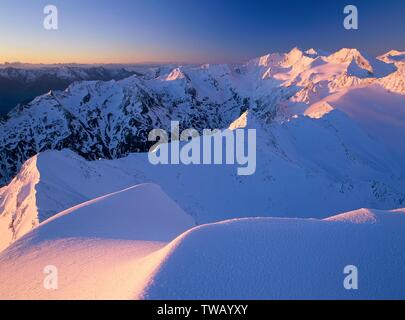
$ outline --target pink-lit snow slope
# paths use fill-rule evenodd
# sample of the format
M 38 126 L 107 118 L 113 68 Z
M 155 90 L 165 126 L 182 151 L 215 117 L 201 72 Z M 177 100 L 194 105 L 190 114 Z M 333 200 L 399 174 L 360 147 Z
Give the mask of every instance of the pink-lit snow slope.
M 0 299 L 314 299 L 405 299 L 405 288 L 403 281 L 405 274 L 405 210 L 383 211 L 361 209 L 324 220 L 310 219 L 254 218 L 239 219 L 193 227 L 193 220 L 180 209 L 155 185 L 142 185 L 86 203 L 56 216 L 45 222 L 9 247 L 0 255 Z M 356 265 L 359 275 L 359 290 L 346 290 L 343 286 L 345 275 L 343 271 L 346 265 Z M 58 290 L 46 290 L 43 285 L 45 275 L 42 269 L 50 264 L 58 268 Z
M 144 258 L 161 247 L 181 233 L 194 226 L 194 220 L 189 216 L 161 191 L 160 187 L 152 184 L 143 184 L 95 199 L 67 210 L 51 218 L 29 233 L 4 252 L 0 258 L 0 299 L 128 299 L 136 297 L 138 292 L 144 287 L 154 261 Z M 44 268 L 49 265 L 58 267 L 59 289 L 54 291 L 45 290 L 43 284 Z

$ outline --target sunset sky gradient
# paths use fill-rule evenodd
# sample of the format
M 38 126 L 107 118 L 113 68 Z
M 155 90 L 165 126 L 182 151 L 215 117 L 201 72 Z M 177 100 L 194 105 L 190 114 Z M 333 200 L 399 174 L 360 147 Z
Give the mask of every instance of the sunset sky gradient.
M 405 0 L 319 1 L 311 0 L 307 1 L 211 0 L 200 1 L 192 0 L 61 0 L 2 0 L 0 4 L 0 63 L 14 61 L 37 63 L 131 63 L 154 62 L 237 62 L 270 52 L 287 51 L 296 46 L 306 49 L 310 47 L 334 50 L 344 47 L 356 47 L 374 55 L 380 54 L 390 49 L 405 50 Z M 359 10 L 359 31 L 348 31 L 343 28 L 343 9 L 346 4 L 356 4 Z M 59 12 L 59 31 L 48 31 L 43 28 L 43 8 L 48 4 L 57 5 Z

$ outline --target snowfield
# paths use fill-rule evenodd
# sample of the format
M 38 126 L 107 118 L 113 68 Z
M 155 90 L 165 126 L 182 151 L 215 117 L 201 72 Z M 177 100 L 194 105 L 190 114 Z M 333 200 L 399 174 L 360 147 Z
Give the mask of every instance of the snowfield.
M 405 215 L 396 213 L 378 212 L 372 222 L 354 223 L 338 218 L 327 221 L 307 219 L 252 218 L 227 221 L 198 227 L 183 235 L 171 244 L 174 248 L 153 277 L 153 282 L 145 288 L 144 297 L 148 299 L 405 299 L 405 288 L 403 282 L 405 274 L 405 262 L 403 226 Z M 346 290 L 343 285 L 344 276 L 343 271 L 346 265 L 356 265 L 359 273 L 359 290 Z
M 40 298 L 53 299 L 127 299 L 136 296 L 136 292 L 141 290 L 154 266 L 154 259 L 145 260 L 145 258 L 194 225 L 193 219 L 184 212 L 155 185 L 143 184 L 101 197 L 72 208 L 49 219 L 4 252 L 0 259 L 0 298 L 20 299 L 25 298 L 36 299 Z M 42 280 L 43 270 L 46 265 L 57 265 L 60 275 L 59 285 L 61 289 L 54 292 L 44 290 Z
M 322 220 L 312 219 L 250 218 L 232 220 L 193 227 L 193 219 L 182 211 L 156 185 L 140 185 L 133 188 L 89 202 L 55 216 L 48 220 L 16 242 L 0 255 L 0 299 L 13 299 L 389 299 L 405 299 L 405 288 L 402 282 L 405 275 L 405 210 L 388 212 L 373 210 L 360 210 Z M 359 290 L 346 290 L 343 285 L 344 277 L 343 270 L 346 265 L 356 265 L 359 273 Z M 48 264 L 58 268 L 58 290 L 45 289 L 43 283 L 45 277 L 43 270 Z
M 287 53 L 272 53 L 239 65 L 164 66 L 150 69 L 120 81 L 87 81 L 74 83 L 64 91 L 51 92 L 13 110 L 6 119 L 0 119 L 0 204 L 0 299 L 357 299 L 405 299 L 405 142 L 405 53 L 393 50 L 375 59 L 355 49 L 345 48 L 333 53 L 312 49 L 305 51 L 295 48 Z M 181 129 L 255 129 L 257 138 L 256 173 L 250 176 L 237 176 L 238 165 L 151 165 L 146 152 L 150 146 L 146 138 L 151 129 L 160 128 L 170 132 L 170 120 L 179 121 Z M 349 265 L 357 266 L 359 274 L 359 290 L 345 290 L 343 269 Z M 56 266 L 58 271 L 58 290 L 46 290 L 43 284 L 46 266 Z

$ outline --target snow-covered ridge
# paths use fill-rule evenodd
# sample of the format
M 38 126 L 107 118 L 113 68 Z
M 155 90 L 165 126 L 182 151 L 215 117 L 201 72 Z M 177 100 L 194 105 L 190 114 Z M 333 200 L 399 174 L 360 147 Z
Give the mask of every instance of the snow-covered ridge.
M 8 287 L 10 281 L 5 279 L 9 263 L 30 266 L 34 277 L 40 265 L 40 260 L 35 259 L 26 264 L 20 264 L 22 260 L 13 258 L 14 252 L 26 258 L 40 247 L 45 246 L 50 258 L 66 272 L 60 285 L 66 287 L 55 296 L 47 298 L 61 298 L 65 295 L 71 298 L 129 298 L 125 295 L 135 295 L 137 286 L 133 281 L 137 278 L 139 287 L 144 283 L 153 266 L 147 262 L 143 262 L 144 258 L 195 225 L 194 220 L 164 194 L 158 186 L 151 184 L 142 184 L 100 197 L 69 209 L 47 220 L 0 257 L 0 269 L 1 273 L 0 298 L 40 297 L 41 285 L 32 291 L 27 287 L 19 293 Z M 64 262 L 81 260 L 77 267 L 69 268 Z M 127 268 L 139 264 L 139 268 L 131 271 Z M 19 276 L 15 274 L 12 278 L 19 284 Z M 38 279 L 32 279 L 34 287 L 38 284 Z M 39 256 L 47 260 L 43 251 Z M 90 280 L 85 278 L 91 273 Z
M 377 58 L 383 61 L 392 63 L 399 62 L 404 62 L 405 60 L 405 53 L 403 50 L 402 52 L 397 50 L 390 50 L 390 51 L 380 56 Z
M 0 299 L 258 299 L 404 299 L 405 292 L 401 281 L 405 275 L 405 266 L 401 263 L 405 257 L 404 213 L 396 211 L 360 211 L 344 214 L 324 220 L 308 219 L 254 218 L 235 219 L 193 227 L 194 221 L 162 192 L 157 185 L 143 184 L 92 201 L 64 212 L 46 221 L 0 254 Z M 351 264 L 358 266 L 362 275 L 361 290 L 348 291 L 343 289 L 343 267 Z M 58 268 L 58 290 L 46 290 L 43 284 L 43 268 L 50 263 Z M 390 269 L 389 277 L 381 277 L 386 268 Z

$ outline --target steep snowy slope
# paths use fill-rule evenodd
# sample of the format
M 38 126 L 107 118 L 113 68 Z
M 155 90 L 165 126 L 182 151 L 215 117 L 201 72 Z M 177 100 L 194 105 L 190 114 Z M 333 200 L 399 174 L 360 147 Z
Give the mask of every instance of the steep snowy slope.
M 163 192 L 159 186 L 152 184 L 142 184 L 97 198 L 73 207 L 54 216 L 44 222 L 38 232 L 46 234 L 47 239 L 56 238 L 82 237 L 97 238 L 141 240 L 154 241 L 167 241 L 171 240 L 184 231 L 194 225 L 194 220 L 180 208 Z M 49 231 L 47 225 L 52 222 L 52 232 Z M 79 221 L 75 216 L 80 215 Z
M 333 54 L 327 57 L 328 61 L 336 63 L 349 63 L 348 67 L 348 71 L 349 75 L 360 77 L 360 78 L 373 76 L 378 78 L 386 76 L 396 70 L 395 66 L 393 64 L 385 63 L 378 59 L 370 57 L 356 49 L 350 49 L 344 48 Z
M 25 163 L 20 172 L 8 186 L 0 189 L 0 251 L 43 221 L 59 212 L 81 203 L 103 195 L 123 189 L 146 180 L 139 177 L 136 168 L 129 172 L 124 169 L 115 167 L 113 163 L 103 162 L 90 163 L 67 149 L 62 152 L 48 152 L 35 156 Z
M 0 247 L 0 251 L 4 249 L 15 240 L 37 226 L 38 226 L 38 212 L 35 186 L 39 181 L 40 174 L 36 167 L 37 157 L 33 157 L 25 163 L 17 177 L 6 187 L 0 189 Z
M 200 226 L 189 230 L 170 242 L 160 242 L 173 238 L 174 234 L 192 226 L 192 220 L 162 195 L 157 186 L 140 186 L 84 205 L 51 219 L 18 241 L 0 255 L 0 299 L 27 299 L 281 299 L 352 299 L 405 299 L 405 290 L 402 280 L 405 275 L 405 236 L 403 232 L 405 217 L 403 212 L 357 211 L 322 220 L 263 218 L 240 219 Z M 343 272 L 348 264 L 358 267 L 359 290 L 344 290 L 343 282 L 346 276 Z M 42 271 L 50 264 L 58 269 L 58 290 L 45 289 L 43 282 L 46 276 Z M 135 203 L 143 208 L 130 210 L 122 206 L 111 212 L 107 207 L 134 198 Z M 139 214 L 148 216 L 147 220 L 141 219 L 143 232 L 138 224 Z M 91 206 L 97 206 L 97 210 L 92 210 Z
M 404 95 L 388 91 L 378 84 L 341 90 L 337 93 L 329 96 L 321 101 L 310 106 L 304 113 L 310 116 L 314 114 L 319 114 L 319 110 L 325 106 L 325 103 L 333 109 L 342 111 L 351 119 L 382 145 L 385 145 L 403 157 L 405 156 L 405 143 L 402 137 L 405 133 L 405 112 Z
M 69 209 L 46 221 L 4 253 L 0 258 L 0 299 L 11 298 L 15 299 L 28 298 L 40 298 L 55 299 L 59 298 L 82 299 L 133 298 L 144 285 L 153 266 L 153 260 L 144 262 L 143 258 L 194 225 L 194 221 L 155 185 L 147 184 L 133 187 L 98 198 Z M 42 283 L 43 268 L 51 264 L 58 268 L 60 290 L 54 291 L 45 290 Z M 25 288 L 20 287 L 24 281 L 26 285 Z
M 380 60 L 391 63 L 400 62 L 405 62 L 405 52 L 403 52 L 396 50 L 390 50 L 390 51 L 378 57 Z

